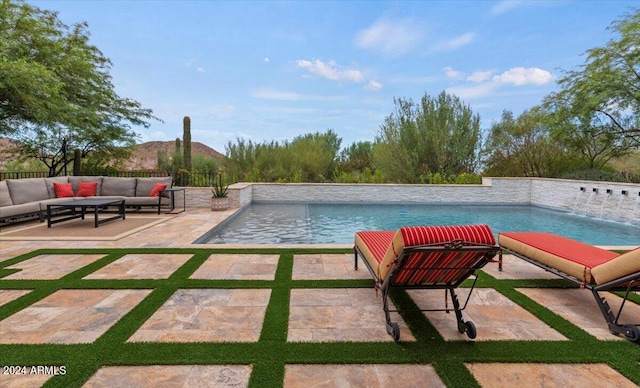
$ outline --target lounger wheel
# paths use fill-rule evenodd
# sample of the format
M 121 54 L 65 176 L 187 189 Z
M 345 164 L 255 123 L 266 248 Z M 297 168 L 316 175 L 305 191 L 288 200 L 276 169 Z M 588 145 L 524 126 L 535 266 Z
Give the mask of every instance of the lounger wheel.
M 461 333 L 466 333 L 467 337 L 471 339 L 475 339 L 477 334 L 476 328 L 474 323 L 471 321 L 462 321 L 458 322 L 458 331 Z
M 626 338 L 631 342 L 640 343 L 640 330 L 637 326 L 629 324 L 623 326 Z
M 386 325 L 387 333 L 392 336 L 392 337 L 395 342 L 398 342 L 400 338 L 400 331 L 399 326 L 397 323 L 393 322 L 391 323 Z

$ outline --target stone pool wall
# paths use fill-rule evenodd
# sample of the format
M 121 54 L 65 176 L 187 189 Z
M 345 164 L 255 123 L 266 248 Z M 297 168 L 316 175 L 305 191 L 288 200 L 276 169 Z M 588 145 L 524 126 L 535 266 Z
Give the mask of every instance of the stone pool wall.
M 499 204 L 532 205 L 594 217 L 640 225 L 640 184 L 634 184 L 537 178 L 483 178 L 482 185 L 406 185 L 384 184 L 325 184 L 303 183 L 284 184 L 276 183 L 237 183 L 230 187 L 229 198 L 233 207 L 243 207 L 252 202 L 332 202 L 336 203 L 361 202 L 386 203 L 393 202 L 447 204 Z M 210 190 L 206 188 L 187 188 L 186 192 L 187 207 L 210 207 Z

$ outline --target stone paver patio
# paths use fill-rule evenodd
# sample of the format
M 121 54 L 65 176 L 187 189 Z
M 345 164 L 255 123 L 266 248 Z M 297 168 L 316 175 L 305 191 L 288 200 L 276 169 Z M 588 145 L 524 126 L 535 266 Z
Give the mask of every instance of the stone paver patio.
M 228 289 L 199 288 L 177 290 L 137 329 L 127 342 L 217 342 L 221 341 L 254 342 L 260 338 L 265 312 L 271 297 L 271 289 Z M 142 302 L 152 291 L 147 289 L 71 290 L 58 291 L 0 321 L 0 343 L 57 344 L 92 343 L 126 314 Z M 371 288 L 291 289 L 287 342 L 360 341 L 393 342 L 385 329 L 381 297 Z M 0 241 L 0 262 L 41 248 L 192 247 L 191 242 L 228 216 L 232 212 L 214 212 L 204 209 L 190 209 L 172 219 L 116 241 L 54 241 L 46 242 Z M 604 380 L 611 386 L 637 386 L 606 364 L 583 364 L 467 363 L 466 367 L 482 386 L 600 386 Z M 99 369 L 86 383 L 87 387 L 116 386 L 183 386 L 199 386 L 204 380 L 208 386 L 247 386 L 252 370 L 251 365 L 150 365 L 146 366 L 106 366 Z M 415 386 L 416 382 L 427 382 L 425 386 L 445 386 L 431 365 L 385 365 L 371 364 L 321 365 L 286 365 L 283 386 Z M 531 340 L 566 341 L 564 337 L 491 288 L 477 288 L 463 316 L 475 323 L 478 330 L 476 341 Z M 589 292 L 575 289 L 566 290 L 519 288 L 518 291 L 599 339 L 610 340 L 620 339 L 607 331 L 606 325 Z M 190 279 L 273 280 L 278 262 L 278 255 L 214 254 L 190 275 Z M 148 255 L 128 254 L 83 279 L 166 279 L 189 259 L 190 255 Z M 371 279 L 365 267 L 354 272 L 352 254 L 308 254 L 294 256 L 292 280 Z M 75 254 L 64 255 L 40 255 L 9 267 L 22 270 L 2 279 L 58 279 L 100 259 L 105 255 Z M 505 256 L 505 270 L 498 273 L 495 263 L 485 267 L 485 272 L 498 279 L 538 279 L 555 277 L 511 256 Z M 469 341 L 456 330 L 455 318 L 450 314 L 436 312 L 424 314 L 444 338 L 453 341 Z M 39 386 L 53 376 L 33 375 L 29 376 L 0 376 L 0 387 Z M 419 306 L 441 305 L 445 292 L 416 290 L 407 292 Z M 0 291 L 0 306 L 28 297 L 30 290 L 4 290 Z M 416 339 L 398 314 L 393 319 L 401 325 L 401 341 L 412 342 Z M 628 314 L 640 316 L 640 306 L 632 306 Z

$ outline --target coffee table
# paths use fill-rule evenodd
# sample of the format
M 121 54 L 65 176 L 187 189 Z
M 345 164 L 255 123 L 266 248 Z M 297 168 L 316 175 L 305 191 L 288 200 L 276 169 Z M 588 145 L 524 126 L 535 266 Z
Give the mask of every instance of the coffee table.
M 124 199 L 112 199 L 86 199 L 65 201 L 47 205 L 47 225 L 49 229 L 53 224 L 79 218 L 84 219 L 87 209 L 93 209 L 94 219 L 94 226 L 97 228 L 100 224 L 120 218 L 124 220 L 125 218 L 125 203 Z M 101 219 L 97 218 L 99 214 L 109 206 L 118 206 L 118 215 Z M 65 213 L 63 216 L 53 219 L 52 210 L 59 210 L 61 209 L 69 209 L 71 213 Z M 81 209 L 78 213 L 77 209 Z

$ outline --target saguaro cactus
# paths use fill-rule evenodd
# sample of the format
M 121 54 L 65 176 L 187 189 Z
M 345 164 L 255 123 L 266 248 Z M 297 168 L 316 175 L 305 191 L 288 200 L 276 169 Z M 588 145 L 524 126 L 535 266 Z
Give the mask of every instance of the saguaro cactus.
M 191 121 L 189 116 L 185 116 L 183 119 L 183 143 L 184 169 L 191 172 L 192 168 L 191 138 Z
M 74 152 L 73 171 L 73 175 L 76 176 L 81 176 L 82 174 L 82 160 L 81 162 L 82 151 L 79 149 L 75 149 Z

